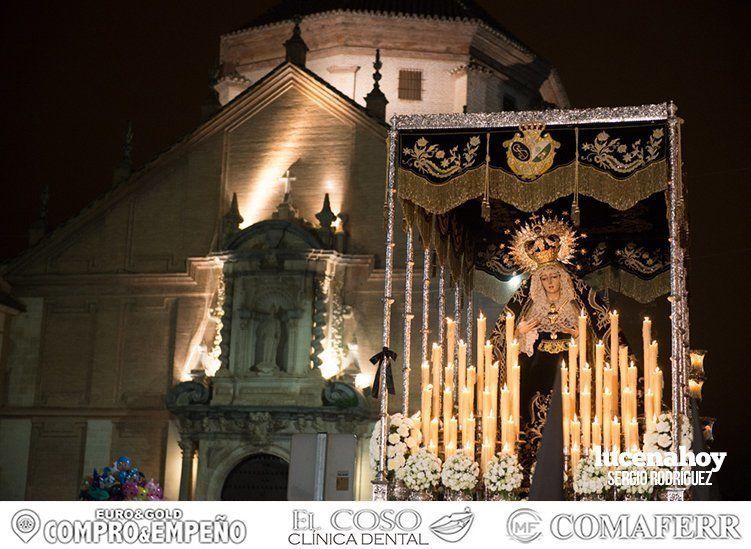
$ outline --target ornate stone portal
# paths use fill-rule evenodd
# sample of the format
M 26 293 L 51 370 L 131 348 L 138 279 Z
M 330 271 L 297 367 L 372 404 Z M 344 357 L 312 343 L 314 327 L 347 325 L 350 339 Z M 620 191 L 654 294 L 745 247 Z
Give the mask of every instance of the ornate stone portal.
M 356 361 L 348 360 L 349 348 L 357 345 L 345 337 L 350 308 L 344 304 L 344 281 L 351 271 L 360 269 L 364 275 L 372 268 L 372 257 L 342 254 L 345 240 L 332 226 L 336 216 L 326 214 L 328 199 L 319 218 L 321 228 L 314 228 L 297 218 L 288 216 L 260 222 L 239 232 L 236 218 L 228 219 L 226 250 L 216 255 L 222 267 L 217 270 L 224 298 L 216 303 L 222 312 L 216 341 L 219 366 L 213 377 L 196 375 L 194 381 L 177 384 L 168 395 L 167 406 L 178 419 L 183 455 L 183 471 L 191 471 L 196 447 L 199 463 L 194 494 L 195 499 L 220 499 L 224 481 L 232 469 L 251 454 L 265 453 L 290 461 L 291 436 L 300 433 L 352 433 L 360 438 L 360 455 L 366 452 L 365 440 L 374 419 L 370 405 L 354 387 L 354 377 L 359 371 Z M 187 478 L 180 487 L 183 496 L 192 492 L 191 481 Z

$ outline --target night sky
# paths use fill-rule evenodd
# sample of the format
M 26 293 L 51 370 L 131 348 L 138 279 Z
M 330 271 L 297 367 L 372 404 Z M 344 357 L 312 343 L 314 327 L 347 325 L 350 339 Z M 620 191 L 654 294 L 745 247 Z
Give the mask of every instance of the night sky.
M 629 2 L 486 2 L 477 2 L 532 49 L 556 66 L 574 107 L 633 105 L 674 100 L 684 121 L 684 156 L 691 226 L 690 289 L 691 293 L 692 347 L 709 349 L 702 413 L 717 417 L 715 449 L 731 452 L 723 470 L 721 488 L 726 498 L 749 499 L 751 483 L 744 452 L 749 450 L 751 340 L 747 312 L 751 312 L 751 250 L 749 225 L 751 188 L 748 77 L 751 67 L 747 35 L 751 12 L 748 2 L 633 1 Z M 111 186 L 112 168 L 119 159 L 123 133 L 130 119 L 134 130 L 134 162 L 137 168 L 195 127 L 199 121 L 201 104 L 208 95 L 208 74 L 218 55 L 219 35 L 243 26 L 274 2 L 179 1 L 3 3 L 0 9 L 1 40 L 2 190 L 0 201 L 0 260 L 21 252 L 27 243 L 27 228 L 37 214 L 42 185 L 50 186 L 49 222 L 53 227 L 74 215 Z

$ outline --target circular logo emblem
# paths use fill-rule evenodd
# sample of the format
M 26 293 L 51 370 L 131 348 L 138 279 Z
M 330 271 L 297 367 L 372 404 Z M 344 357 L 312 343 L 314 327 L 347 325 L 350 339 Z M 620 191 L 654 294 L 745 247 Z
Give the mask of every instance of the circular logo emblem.
M 508 535 L 513 539 L 522 543 L 530 543 L 542 535 L 541 527 L 542 521 L 540 516 L 536 511 L 526 508 L 516 509 L 508 518 L 506 525 Z
M 40 527 L 40 521 L 39 516 L 33 511 L 28 509 L 24 509 L 17 512 L 11 519 L 11 527 L 14 532 L 24 543 L 26 543 L 35 536 Z

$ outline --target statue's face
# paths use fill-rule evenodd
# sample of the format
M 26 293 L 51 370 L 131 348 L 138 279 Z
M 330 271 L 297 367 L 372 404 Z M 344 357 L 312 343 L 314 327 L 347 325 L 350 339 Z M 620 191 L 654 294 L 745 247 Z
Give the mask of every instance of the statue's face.
M 540 281 L 542 284 L 543 288 L 548 296 L 552 294 L 558 294 L 561 289 L 560 273 L 554 270 L 550 271 L 544 272 L 540 274 Z

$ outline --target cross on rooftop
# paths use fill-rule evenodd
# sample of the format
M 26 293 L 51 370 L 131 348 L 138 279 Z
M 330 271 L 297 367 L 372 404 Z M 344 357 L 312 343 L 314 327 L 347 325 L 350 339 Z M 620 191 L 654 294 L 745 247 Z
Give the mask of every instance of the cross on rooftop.
M 290 172 L 288 168 L 284 175 L 279 178 L 279 182 L 284 184 L 284 201 L 286 202 L 288 198 L 290 190 L 290 184 L 295 181 L 296 181 L 296 177 L 290 176 Z

